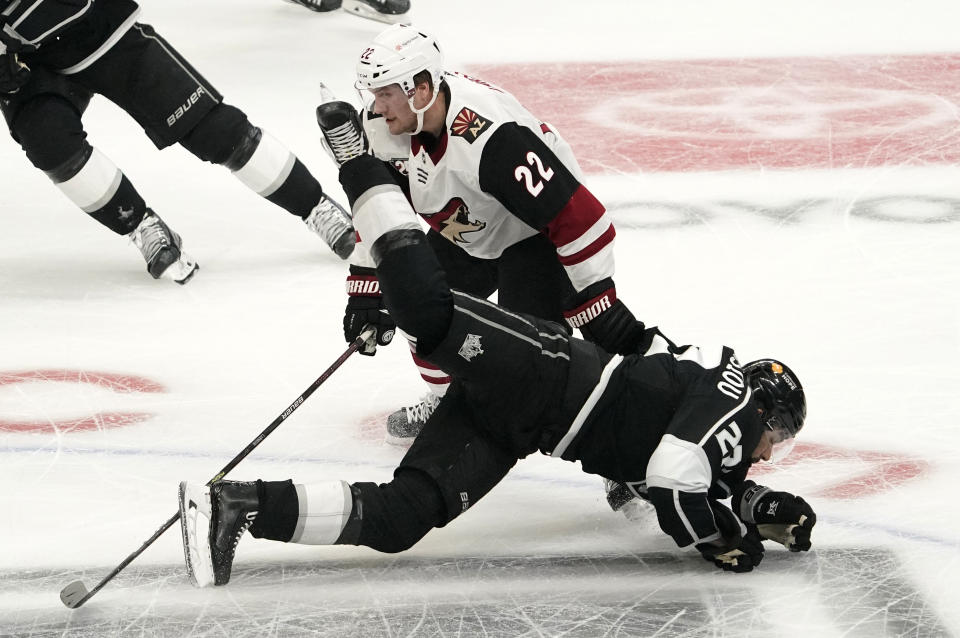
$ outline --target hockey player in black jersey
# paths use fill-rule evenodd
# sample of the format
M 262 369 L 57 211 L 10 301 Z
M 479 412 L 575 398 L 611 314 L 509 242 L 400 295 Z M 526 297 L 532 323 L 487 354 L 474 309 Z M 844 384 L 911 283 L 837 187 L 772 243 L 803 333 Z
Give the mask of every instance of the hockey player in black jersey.
M 238 542 L 248 528 L 254 537 L 310 544 L 355 544 L 390 553 L 408 549 L 434 527 L 442 527 L 469 509 L 507 474 L 517 460 L 537 451 L 565 461 L 580 461 L 583 470 L 631 487 L 654 503 L 661 528 L 681 546 L 695 546 L 707 560 L 728 571 L 749 572 L 763 560 L 765 540 L 777 541 L 792 551 L 808 551 L 816 515 L 801 497 L 760 486 L 746 479 L 751 464 L 789 449 L 807 414 L 803 388 L 792 370 L 771 358 L 741 365 L 730 347 L 707 350 L 674 344 L 657 329 L 635 322 L 632 328 L 639 352 L 621 357 L 570 336 L 559 324 L 505 310 L 489 301 L 450 289 L 407 201 L 381 162 L 342 141 L 360 127 L 348 103 L 326 107 L 318 117 L 341 168 L 340 180 L 350 200 L 358 232 L 368 240 L 388 309 L 423 357 L 450 372 L 453 384 L 387 483 L 328 481 L 308 485 L 288 481 L 221 482 L 208 486 L 180 483 L 180 507 L 187 568 L 196 585 L 227 583 Z
M 252 125 L 242 111 L 223 102 L 220 94 L 149 25 L 138 23 L 139 6 L 132 0 L 99 0 L 90 3 L 65 0 L 0 0 L 0 104 L 12 137 L 21 145 L 31 163 L 46 174 L 72 202 L 115 233 L 130 237 L 141 252 L 154 279 L 164 276 L 183 284 L 196 272 L 197 264 L 183 251 L 180 237 L 148 206 L 127 177 L 103 154 L 88 142 L 80 119 L 93 94 L 104 95 L 133 117 L 159 149 L 178 143 L 202 160 L 226 166 L 240 181 L 262 196 L 302 219 L 343 259 L 352 253 L 355 237 L 348 213 L 324 193 L 319 183 L 293 154 L 269 134 Z

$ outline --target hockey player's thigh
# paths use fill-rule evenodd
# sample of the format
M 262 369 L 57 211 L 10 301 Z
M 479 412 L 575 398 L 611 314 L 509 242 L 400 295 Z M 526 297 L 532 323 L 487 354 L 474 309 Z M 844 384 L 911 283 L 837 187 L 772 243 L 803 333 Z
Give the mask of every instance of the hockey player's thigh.
M 441 493 L 446 507 L 446 516 L 441 527 L 461 514 L 486 494 L 503 478 L 516 463 L 517 457 L 496 445 L 474 428 L 472 417 L 461 388 L 455 384 L 448 391 L 397 468 L 397 473 L 409 469 L 419 470 L 433 479 Z
M 537 234 L 506 249 L 498 261 L 498 302 L 504 307 L 514 311 L 528 313 L 547 320 L 563 323 L 564 300 L 575 292 L 563 267 L 558 260 L 555 247 L 543 234 Z
M 77 81 L 114 102 L 135 119 L 160 149 L 179 141 L 212 109 L 222 100 L 221 95 L 196 69 L 148 25 L 137 23 L 102 57 L 89 67 L 75 74 Z
M 446 275 L 448 286 L 480 297 L 487 298 L 497 289 L 496 261 L 491 260 L 484 260 L 472 256 L 436 231 L 431 229 L 427 234 L 427 239 Z
M 21 104 L 11 119 L 11 134 L 20 144 L 31 163 L 37 168 L 46 172 L 53 171 L 81 154 L 85 146 L 86 135 L 83 129 L 80 115 L 68 100 L 58 95 L 44 94 L 35 96 Z
M 40 132 L 48 137 L 59 137 L 64 130 L 83 133 L 80 119 L 92 96 L 90 92 L 69 78 L 49 71 L 37 64 L 32 71 L 30 79 L 16 94 L 5 96 L 0 105 L 11 134 L 15 140 L 22 143 L 18 128 L 28 128 L 33 124 L 26 119 L 20 120 L 22 114 L 33 120 L 39 120 L 40 128 L 46 130 Z M 39 111 L 42 115 L 36 116 Z

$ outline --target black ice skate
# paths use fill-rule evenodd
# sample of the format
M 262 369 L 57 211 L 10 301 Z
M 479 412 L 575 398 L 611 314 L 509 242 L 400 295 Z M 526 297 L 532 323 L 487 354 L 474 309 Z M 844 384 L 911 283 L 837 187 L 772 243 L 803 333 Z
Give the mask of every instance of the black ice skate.
M 253 482 L 220 481 L 210 486 L 181 482 L 179 487 L 180 517 L 186 567 L 192 582 L 199 587 L 224 585 L 229 582 L 236 548 L 241 537 L 254 521 L 258 513 L 259 503 L 257 484 Z
M 341 8 L 342 0 L 286 0 L 289 2 L 303 6 L 313 11 L 320 12 L 326 12 Z
M 389 415 L 387 421 L 387 428 L 386 442 L 396 445 L 409 445 L 422 429 L 439 404 L 440 398 L 431 392 L 425 395 L 421 401 L 415 405 L 402 408 Z
M 351 254 L 354 248 L 356 239 L 351 216 L 340 204 L 324 195 L 321 200 L 304 221 L 309 228 L 323 239 L 335 254 L 342 259 L 347 259 Z
M 358 16 L 392 24 L 403 22 L 406 18 L 411 6 L 410 0 L 341 0 L 344 11 Z
M 367 153 L 367 139 L 359 120 L 357 112 L 351 104 L 333 99 L 333 95 L 327 91 L 325 86 L 321 86 L 321 91 L 326 101 L 316 108 L 316 115 L 318 124 L 324 136 L 324 147 L 337 164 L 341 166 L 349 160 Z
M 147 264 L 147 271 L 155 279 L 165 276 L 182 285 L 188 282 L 199 268 L 195 260 L 181 250 L 182 243 L 180 236 L 171 230 L 163 220 L 151 210 L 147 209 L 146 213 L 138 225 L 128 236 L 141 252 Z

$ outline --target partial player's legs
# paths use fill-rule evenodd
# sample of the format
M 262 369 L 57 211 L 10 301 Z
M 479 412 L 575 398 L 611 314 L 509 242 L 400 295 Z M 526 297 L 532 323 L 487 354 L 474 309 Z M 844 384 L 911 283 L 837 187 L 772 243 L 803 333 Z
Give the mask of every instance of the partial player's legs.
M 228 583 L 237 544 L 247 528 L 254 537 L 303 544 L 352 544 L 392 553 L 409 549 L 432 529 L 446 525 L 483 497 L 514 465 L 517 458 L 475 431 L 470 412 L 457 388 L 452 388 L 395 472 L 394 479 L 384 484 L 332 481 L 310 484 L 259 481 L 247 483 L 224 481 L 208 487 L 182 483 L 180 490 L 181 523 L 187 567 L 192 579 L 199 586 Z
M 349 214 L 336 202 L 325 195 L 319 183 L 293 153 L 272 136 L 251 124 L 240 109 L 222 103 L 220 93 L 170 45 L 148 25 L 135 24 L 109 52 L 89 67 L 76 73 L 74 78 L 88 88 L 109 98 L 136 119 L 159 149 L 178 142 L 201 160 L 226 166 L 243 184 L 261 196 L 300 218 L 341 258 L 347 258 L 353 250 L 355 236 Z
M 319 183 L 297 157 L 274 137 L 249 123 L 243 112 L 232 106 L 220 103 L 204 116 L 179 143 L 201 159 L 227 167 L 243 184 L 261 196 L 302 219 L 309 229 L 316 233 L 342 260 L 349 257 L 355 245 L 355 234 L 349 214 L 335 201 L 325 195 Z
M 58 188 L 75 204 L 98 222 L 118 234 L 128 236 L 141 252 L 147 264 L 147 271 L 155 278 L 165 276 L 184 284 L 197 269 L 196 263 L 182 251 L 180 237 L 149 209 L 128 178 L 103 154 L 88 143 L 81 122 L 81 113 L 90 97 L 89 93 L 65 79 L 37 67 L 24 95 L 4 104 L 4 112 L 12 135 L 20 144 L 32 164 L 47 174 Z
M 402 22 L 406 19 L 411 5 L 410 0 L 287 0 L 290 2 L 301 5 L 313 11 L 320 12 L 328 12 L 342 7 L 346 12 L 362 17 L 392 24 Z
M 488 297 L 497 290 L 498 262 L 493 260 L 483 260 L 470 255 L 435 231 L 429 230 L 426 238 L 446 276 L 448 286 L 484 298 Z M 412 357 L 415 366 L 428 388 L 428 392 L 415 404 L 401 408 L 388 416 L 386 426 L 386 441 L 396 445 L 408 445 L 423 427 L 450 383 L 450 376 L 434 364 L 419 356 L 413 350 Z

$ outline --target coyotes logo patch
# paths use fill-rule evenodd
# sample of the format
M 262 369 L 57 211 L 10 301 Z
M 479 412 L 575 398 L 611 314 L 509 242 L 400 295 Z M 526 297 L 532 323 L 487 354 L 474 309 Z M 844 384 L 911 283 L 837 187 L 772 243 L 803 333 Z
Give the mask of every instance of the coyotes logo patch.
M 484 230 L 486 222 L 479 220 L 471 220 L 468 207 L 460 198 L 452 198 L 442 210 L 430 215 L 424 215 L 425 219 L 432 228 L 454 243 L 468 243 L 469 239 L 465 238 L 464 234 Z
M 455 136 L 461 137 L 471 144 L 491 127 L 491 123 L 488 119 L 465 107 L 460 110 L 451 126 L 451 134 Z

